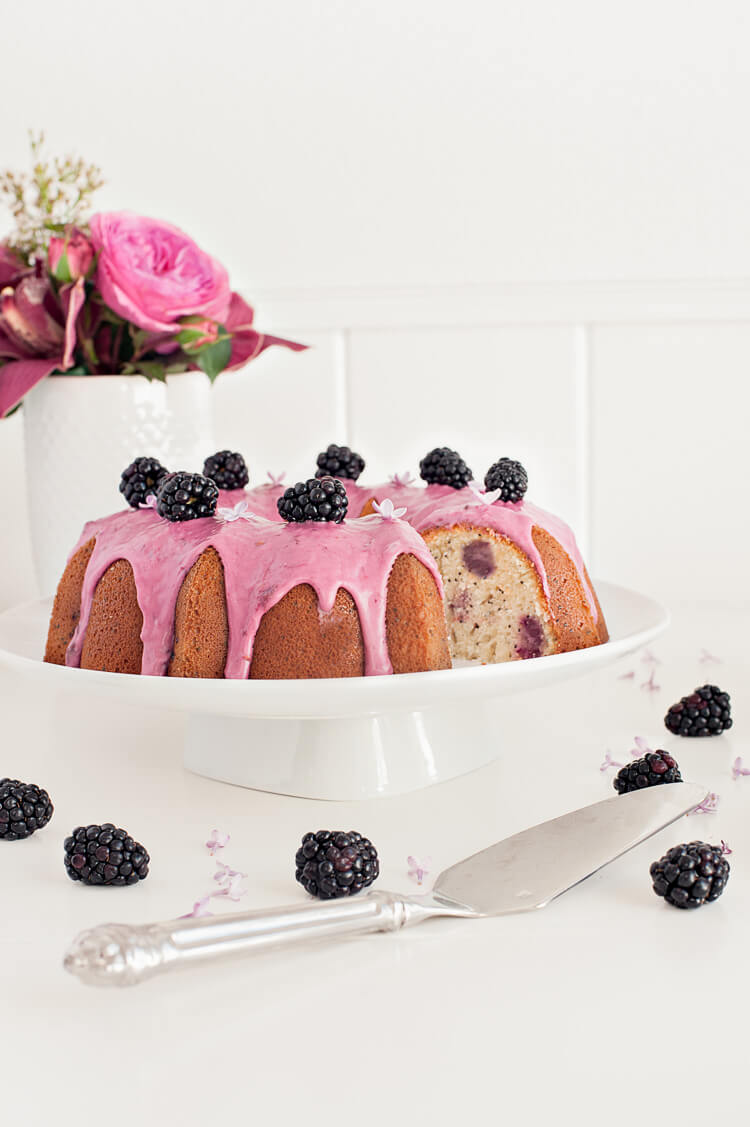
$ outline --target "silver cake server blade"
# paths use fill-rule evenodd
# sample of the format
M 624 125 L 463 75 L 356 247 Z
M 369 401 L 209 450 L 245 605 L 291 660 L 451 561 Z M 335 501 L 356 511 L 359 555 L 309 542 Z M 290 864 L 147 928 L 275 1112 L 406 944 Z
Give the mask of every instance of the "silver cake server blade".
M 142 925 L 104 924 L 79 934 L 64 958 L 65 969 L 86 983 L 97 985 L 132 985 L 170 969 L 300 941 L 374 931 L 390 931 L 440 916 L 475 918 L 508 914 L 544 907 L 550 901 L 696 807 L 707 797 L 707 788 L 688 783 L 674 783 L 607 799 L 527 829 L 471 856 L 439 874 L 431 894 L 421 897 L 378 891 L 344 900 L 305 902 L 288 907 Z

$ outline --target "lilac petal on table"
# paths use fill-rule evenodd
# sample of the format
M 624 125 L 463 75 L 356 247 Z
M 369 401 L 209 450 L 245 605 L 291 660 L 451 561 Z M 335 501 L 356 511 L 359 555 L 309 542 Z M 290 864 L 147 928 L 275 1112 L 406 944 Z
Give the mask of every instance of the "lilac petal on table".
M 230 839 L 230 834 L 221 832 L 217 829 L 213 829 L 208 840 L 205 844 L 209 852 L 213 856 L 219 850 L 224 848 L 228 843 Z

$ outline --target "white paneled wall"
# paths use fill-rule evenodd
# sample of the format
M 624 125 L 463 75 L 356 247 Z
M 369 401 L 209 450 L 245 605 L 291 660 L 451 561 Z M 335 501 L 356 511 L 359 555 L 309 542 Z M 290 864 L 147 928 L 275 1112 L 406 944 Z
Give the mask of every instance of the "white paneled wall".
M 664 600 L 746 598 L 745 574 L 750 560 L 750 522 L 746 498 L 750 396 L 750 285 L 644 285 L 564 286 L 324 292 L 267 295 L 260 305 L 258 323 L 311 344 L 306 354 L 271 349 L 245 371 L 220 376 L 213 395 L 217 444 L 242 450 L 256 482 L 284 469 L 292 480 L 313 472 L 315 454 L 330 441 L 349 442 L 366 457 L 370 481 L 407 468 L 416 473 L 420 456 L 435 444 L 459 448 L 479 478 L 492 460 L 503 453 L 520 458 L 530 471 L 530 498 L 566 517 L 576 530 L 594 574 L 638 587 Z M 0 599 L 6 605 L 34 596 L 23 494 L 7 490 L 0 542 Z M 0 424 L 0 473 L 5 482 L 22 482 L 22 431 L 19 417 Z

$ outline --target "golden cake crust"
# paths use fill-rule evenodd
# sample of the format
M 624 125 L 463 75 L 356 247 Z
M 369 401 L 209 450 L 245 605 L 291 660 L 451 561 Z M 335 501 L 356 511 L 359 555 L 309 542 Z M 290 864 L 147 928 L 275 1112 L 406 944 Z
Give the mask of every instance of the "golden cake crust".
M 132 566 L 126 559 L 115 560 L 104 573 L 96 586 L 81 654 L 80 668 L 111 672 L 139 674 L 141 669 L 143 646 L 141 639 L 143 617 L 138 603 L 136 586 Z
M 75 552 L 68 562 L 59 582 L 53 605 L 44 657 L 45 662 L 61 665 L 65 665 L 65 656 L 80 615 L 81 593 L 85 573 L 96 539 L 92 537 Z

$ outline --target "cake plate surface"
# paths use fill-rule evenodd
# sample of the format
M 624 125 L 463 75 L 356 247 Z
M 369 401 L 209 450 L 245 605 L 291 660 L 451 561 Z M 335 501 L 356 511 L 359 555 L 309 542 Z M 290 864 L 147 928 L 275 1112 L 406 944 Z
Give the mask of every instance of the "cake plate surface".
M 0 669 L 35 681 L 40 693 L 62 691 L 67 695 L 107 695 L 138 708 L 151 707 L 187 713 L 184 765 L 196 773 L 233 784 L 305 798 L 345 800 L 403 793 L 465 774 L 518 747 L 531 709 L 543 708 L 543 690 L 564 680 L 581 676 L 614 662 L 646 645 L 669 625 L 669 612 L 649 597 L 601 580 L 595 584 L 611 635 L 609 643 L 571 653 L 495 665 L 463 663 L 452 670 L 347 679 L 264 681 L 210 680 L 122 675 L 48 665 L 41 660 L 51 608 L 51 598 L 25 605 L 0 614 Z

